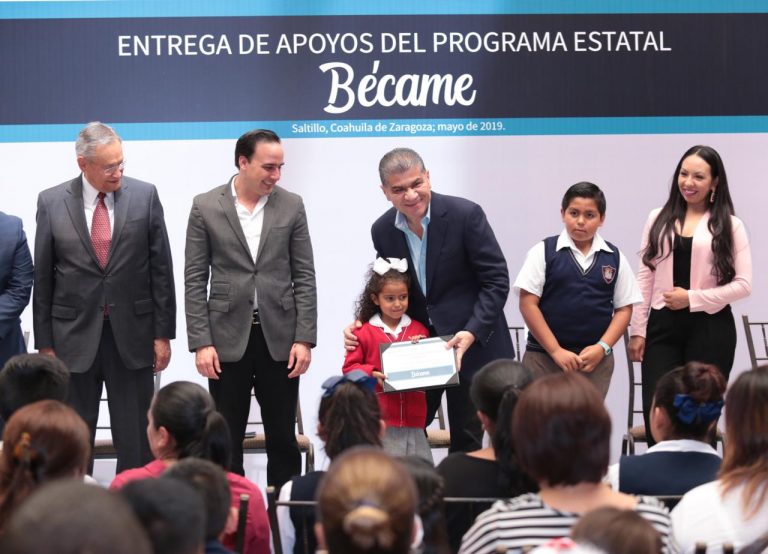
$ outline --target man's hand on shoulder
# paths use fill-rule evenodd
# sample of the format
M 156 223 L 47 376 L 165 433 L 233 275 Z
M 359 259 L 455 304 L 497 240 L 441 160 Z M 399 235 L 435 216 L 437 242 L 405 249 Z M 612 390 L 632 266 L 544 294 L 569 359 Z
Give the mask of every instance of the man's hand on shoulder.
M 195 353 L 195 363 L 198 373 L 204 377 L 218 380 L 218 375 L 221 371 L 220 363 L 216 349 L 213 345 L 198 348 Z
M 446 343 L 446 348 L 456 348 L 457 366 L 459 370 L 461 367 L 461 362 L 464 354 L 475 341 L 476 339 L 474 334 L 467 330 L 463 330 L 456 333 L 452 339 Z
M 171 357 L 171 353 L 170 340 L 166 338 L 154 338 L 154 372 L 157 373 L 162 371 L 168 367 Z
M 344 346 L 345 350 L 349 351 L 353 351 L 358 347 L 359 343 L 358 339 L 353 333 L 354 330 L 362 327 L 362 322 L 361 323 L 358 319 L 346 327 L 345 327 L 343 332 L 344 338 Z
M 52 357 L 55 358 L 56 356 L 55 352 L 53 348 L 42 348 L 38 350 L 39 354 Z
M 294 378 L 306 373 L 311 362 L 311 345 L 305 342 L 295 342 L 292 347 L 289 354 L 288 365 L 287 367 L 292 370 L 288 375 L 289 378 Z

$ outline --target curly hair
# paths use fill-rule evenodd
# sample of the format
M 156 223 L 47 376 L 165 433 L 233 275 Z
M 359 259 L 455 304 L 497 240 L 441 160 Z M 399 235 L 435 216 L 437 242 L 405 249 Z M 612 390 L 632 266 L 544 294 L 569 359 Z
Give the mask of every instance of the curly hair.
M 367 276 L 367 282 L 365 288 L 356 302 L 355 307 L 355 313 L 356 319 L 364 323 L 369 321 L 375 314 L 379 312 L 379 308 L 373 300 L 383 289 L 386 284 L 392 282 L 399 282 L 404 283 L 407 288 L 410 287 L 410 278 L 408 272 L 402 272 L 392 269 L 381 275 L 369 269 Z

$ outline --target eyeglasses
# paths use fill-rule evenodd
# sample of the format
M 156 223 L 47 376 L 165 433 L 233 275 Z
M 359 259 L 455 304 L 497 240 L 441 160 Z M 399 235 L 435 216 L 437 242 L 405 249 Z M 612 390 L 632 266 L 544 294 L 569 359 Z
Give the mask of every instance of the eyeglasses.
M 124 160 L 118 164 L 117 164 L 103 168 L 104 176 L 110 176 L 114 174 L 119 171 L 121 172 L 125 170 L 126 161 Z

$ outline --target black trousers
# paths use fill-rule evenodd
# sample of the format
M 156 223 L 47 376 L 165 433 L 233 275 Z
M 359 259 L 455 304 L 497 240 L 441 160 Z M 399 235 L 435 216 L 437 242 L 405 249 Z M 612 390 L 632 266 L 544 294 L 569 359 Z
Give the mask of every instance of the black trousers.
M 91 432 L 91 445 L 94 443 L 102 392 L 102 384 L 106 385 L 112 437 L 117 454 L 117 473 L 127 469 L 140 467 L 152 460 L 146 432 L 148 423 L 147 414 L 154 392 L 154 374 L 152 368 L 130 369 L 125 367 L 115 344 L 113 333 L 109 321 L 105 320 L 96 357 L 91 367 L 84 373 L 70 373 L 68 402 L 87 423 Z M 89 465 L 89 474 L 93 469 L 93 457 Z
M 449 452 L 467 452 L 480 449 L 482 441 L 482 427 L 470 398 L 469 392 L 471 381 L 471 375 L 459 372 L 459 386 L 434 389 L 426 391 L 427 408 L 426 425 L 430 424 L 433 420 L 441 403 L 443 392 L 447 395 L 448 418 L 450 429 L 450 441 Z
M 736 328 L 730 305 L 715 314 L 685 310 L 670 310 L 666 308 L 651 311 L 647 325 L 645 350 L 641 367 L 642 377 L 643 412 L 649 446 L 655 444 L 650 432 L 650 409 L 657 383 L 664 374 L 690 361 L 696 361 L 712 364 L 718 367 L 727 381 L 733 365 L 736 343 Z
M 252 325 L 248 345 L 242 358 L 236 362 L 222 363 L 218 380 L 209 379 L 209 389 L 220 412 L 228 423 L 232 439 L 232 472 L 244 475 L 242 442 L 244 438 L 250 409 L 252 389 L 260 407 L 266 440 L 267 462 L 267 483 L 279 488 L 293 476 L 299 474 L 301 469 L 301 457 L 296 438 L 295 423 L 299 384 L 299 378 L 288 379 L 287 361 L 276 361 L 271 358 L 260 324 Z

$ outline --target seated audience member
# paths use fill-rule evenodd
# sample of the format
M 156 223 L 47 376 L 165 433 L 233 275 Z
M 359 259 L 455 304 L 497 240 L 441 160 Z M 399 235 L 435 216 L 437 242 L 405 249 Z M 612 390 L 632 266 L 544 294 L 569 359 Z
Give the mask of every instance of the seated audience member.
M 7 422 L 15 411 L 23 406 L 39 400 L 57 400 L 62 402 L 66 401 L 68 391 L 69 373 L 62 361 L 54 357 L 37 354 L 20 354 L 9 359 L 0 371 L 0 430 L 2 430 L 2 422 Z
M 118 492 L 128 503 L 149 537 L 155 554 L 200 554 L 204 553 L 205 517 L 205 509 L 202 498 L 189 484 L 175 479 L 146 479 L 130 482 Z
M 4 554 L 153 554 L 152 547 L 144 530 L 125 500 L 97 486 L 90 485 L 74 480 L 61 480 L 43 486 L 36 490 L 12 516 L 0 537 L 0 551 Z
M 412 479 L 403 466 L 379 449 L 368 447 L 356 447 L 340 455 L 331 465 L 326 476 L 320 484 L 317 495 L 319 523 L 315 525 L 318 542 L 329 554 L 359 554 L 366 553 L 389 554 L 408 554 L 416 533 L 415 515 L 418 497 Z
M 431 463 L 418 456 L 406 456 L 397 459 L 411 475 L 417 490 L 418 498 L 417 513 L 421 520 L 422 528 L 422 537 L 417 549 L 418 554 L 449 554 L 453 551 L 449 544 L 445 518 L 444 495 L 444 483 L 442 478 Z
M 56 400 L 43 400 L 26 405 L 15 412 L 8 421 L 3 436 L 4 442 L 0 460 L 0 531 L 4 528 L 10 516 L 34 490 L 43 484 L 56 479 L 76 478 L 81 481 L 86 472 L 90 456 L 90 433 L 86 424 L 74 410 Z
M 570 537 L 554 539 L 532 550 L 532 554 L 661 554 L 662 548 L 660 535 L 647 520 L 634 511 L 608 507 L 602 507 L 589 512 L 580 518 L 572 528 Z
M 721 463 L 720 455 L 707 441 L 717 423 L 722 409 L 726 383 L 722 373 L 714 366 L 697 362 L 691 362 L 664 375 L 657 383 L 650 413 L 651 432 L 656 442 L 644 455 L 622 456 L 619 463 L 609 467 L 609 480 L 613 490 L 634 494 L 665 495 L 682 495 L 697 486 L 715 479 Z
M 343 375 L 329 377 L 322 385 L 324 391 L 320 401 L 317 432 L 324 444 L 325 452 L 329 459 L 333 460 L 340 454 L 351 447 L 362 445 L 381 447 L 384 427 L 375 393 L 376 380 L 358 369 Z M 284 552 L 298 554 L 315 552 L 317 545 L 313 531 L 315 520 L 315 508 L 279 506 L 277 512 L 281 542 Z M 292 479 L 281 488 L 279 500 L 284 501 L 310 501 L 315 499 L 318 485 L 325 472 L 315 471 Z
M 768 530 L 768 366 L 762 366 L 754 370 L 743 372 L 729 388 L 726 397 L 724 458 L 717 480 L 697 487 L 686 493 L 672 512 L 673 538 L 681 553 L 694 552 L 696 542 L 705 542 L 711 552 L 720 552 L 724 543 L 731 543 L 737 551 L 763 536 Z
M 471 384 L 470 395 L 484 429 L 491 438 L 491 446 L 468 453 L 456 452 L 448 455 L 438 466 L 437 470 L 445 481 L 445 496 L 467 498 L 509 498 L 538 490 L 538 486 L 519 468 L 511 438 L 511 418 L 520 393 L 532 380 L 532 375 L 521 363 L 512 360 L 500 359 L 489 363 L 476 373 Z M 469 528 L 478 514 L 489 508 L 490 504 L 465 505 L 450 503 L 445 505 L 450 543 L 453 550 L 458 550 L 463 535 Z
M 648 521 L 633 510 L 621 509 L 614 507 L 602 507 L 589 512 L 579 519 L 571 531 L 571 537 L 577 544 L 594 547 L 607 554 L 661 554 L 662 542 L 659 533 Z
M 178 381 L 169 384 L 159 390 L 152 402 L 148 415 L 149 424 L 147 430 L 150 447 L 155 459 L 143 467 L 126 470 L 117 475 L 109 487 L 117 490 L 132 480 L 158 477 L 171 465 L 178 460 L 190 457 L 196 457 L 210 460 L 224 468 L 228 467 L 231 453 L 230 436 L 226 422 L 216 409 L 212 396 L 200 386 L 190 382 Z M 262 493 L 258 487 L 243 476 L 227 471 L 226 475 L 230 486 L 232 507 L 238 508 L 241 493 L 250 496 L 247 518 L 244 552 L 250 554 L 268 554 L 270 547 L 269 525 Z M 222 542 L 228 549 L 234 546 L 235 534 L 227 534 Z
M 611 420 L 598 390 L 579 373 L 562 373 L 537 379 L 522 392 L 512 418 L 512 436 L 521 468 L 538 483 L 541 492 L 525 494 L 514 499 L 496 502 L 490 509 L 480 515 L 463 539 L 460 552 L 469 553 L 495 553 L 500 548 L 513 552 L 521 552 L 524 547 L 541 545 L 552 539 L 566 536 L 581 515 L 599 507 L 607 506 L 634 510 L 647 519 L 667 543 L 670 523 L 668 510 L 656 499 L 649 497 L 635 497 L 611 490 L 602 480 L 607 470 L 610 452 Z
M 174 464 L 163 474 L 162 479 L 176 479 L 186 483 L 196 490 L 203 502 L 205 509 L 206 522 L 205 529 L 205 554 L 227 554 L 232 552 L 222 545 L 219 539 L 226 533 L 236 532 L 237 522 L 237 512 L 230 504 L 230 494 L 229 485 L 224 470 L 219 466 L 207 460 L 192 458 L 186 458 Z

